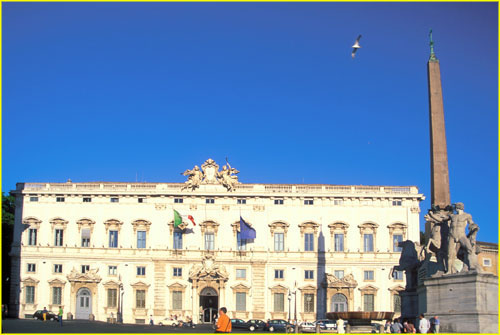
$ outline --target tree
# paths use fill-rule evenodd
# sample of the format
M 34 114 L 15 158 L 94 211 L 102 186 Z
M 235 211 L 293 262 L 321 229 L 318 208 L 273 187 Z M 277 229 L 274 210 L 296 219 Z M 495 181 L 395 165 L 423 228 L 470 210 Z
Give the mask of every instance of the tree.
M 9 195 L 2 193 L 2 272 L 3 276 L 2 281 L 2 304 L 7 304 L 10 296 L 10 284 L 9 280 L 11 276 L 11 263 L 9 255 L 13 240 L 15 210 L 15 197 L 9 194 Z

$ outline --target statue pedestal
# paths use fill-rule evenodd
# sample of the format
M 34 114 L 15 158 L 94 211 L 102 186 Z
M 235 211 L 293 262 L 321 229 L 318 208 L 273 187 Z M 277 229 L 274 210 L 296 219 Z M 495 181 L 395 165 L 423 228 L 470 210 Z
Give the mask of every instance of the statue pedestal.
M 484 274 L 475 272 L 467 272 L 454 274 L 437 276 L 433 278 L 426 278 L 423 284 L 417 289 L 418 295 L 419 314 L 423 312 L 428 320 L 437 315 L 441 322 L 440 332 L 445 333 L 497 333 L 498 329 L 498 277 L 488 273 Z
M 411 320 L 416 320 L 419 314 L 418 303 L 418 294 L 416 290 L 410 291 L 400 291 L 399 295 L 401 296 L 401 318 Z

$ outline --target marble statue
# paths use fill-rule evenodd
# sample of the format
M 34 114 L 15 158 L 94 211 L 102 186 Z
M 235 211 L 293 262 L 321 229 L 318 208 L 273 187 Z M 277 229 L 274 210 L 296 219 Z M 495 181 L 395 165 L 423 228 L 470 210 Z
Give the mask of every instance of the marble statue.
M 182 173 L 181 174 L 185 176 L 188 176 L 188 180 L 186 181 L 184 186 L 180 189 L 183 190 L 189 188 L 192 190 L 198 188 L 201 183 L 203 179 L 203 172 L 198 168 L 200 167 L 196 166 L 191 170 L 188 169 Z
M 219 165 L 211 159 L 208 159 L 201 167 L 195 166 L 192 170 L 188 169 L 181 174 L 188 177 L 188 179 L 180 190 L 189 189 L 193 191 L 202 184 L 220 184 L 225 187 L 229 191 L 235 191 L 235 185 L 239 183 L 237 175 L 239 171 L 231 167 L 226 158 L 226 166 L 225 164 L 220 172 L 219 170 Z
M 450 274 L 458 272 L 454 262 L 458 259 L 464 263 L 463 271 L 468 271 L 473 270 L 480 271 L 476 255 L 479 251 L 476 241 L 476 236 L 480 227 L 472 220 L 472 216 L 464 211 L 464 204 L 459 202 L 454 205 L 455 211 L 451 205 L 446 210 L 430 210 L 425 217 L 427 221 L 431 223 L 431 236 L 425 247 L 426 253 L 435 254 L 439 266 L 444 269 L 446 274 Z M 466 234 L 467 224 L 469 232 Z
M 460 255 L 464 264 L 468 268 L 465 270 L 479 270 L 479 268 L 476 253 L 476 236 L 480 227 L 472 221 L 472 216 L 464 211 L 464 204 L 459 202 L 455 204 L 456 214 L 452 213 L 448 216 L 451 218 L 448 242 L 448 264 L 447 273 L 455 273 L 456 271 L 454 264 L 455 259 Z M 468 224 L 469 232 L 467 235 L 465 230 Z
M 239 173 L 239 171 L 231 167 L 229 163 L 227 161 L 227 164 L 223 166 L 223 170 L 219 172 L 218 171 L 217 176 L 224 187 L 229 191 L 234 191 L 234 186 L 239 183 L 238 181 L 238 177 L 231 174 L 235 174 Z

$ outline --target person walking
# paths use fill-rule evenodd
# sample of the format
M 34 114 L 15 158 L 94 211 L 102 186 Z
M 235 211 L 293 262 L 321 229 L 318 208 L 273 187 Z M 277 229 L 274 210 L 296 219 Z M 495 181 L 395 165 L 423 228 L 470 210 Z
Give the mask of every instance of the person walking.
M 345 333 L 344 324 L 344 320 L 339 317 L 339 318 L 336 323 L 337 327 L 337 333 L 343 333 L 341 334 Z
M 223 307 L 219 309 L 219 317 L 217 321 L 216 328 L 216 333 L 230 333 L 232 330 L 232 326 L 231 321 L 227 315 L 226 316 L 227 310 L 225 307 Z
M 426 333 L 429 331 L 430 325 L 429 321 L 426 318 L 425 320 L 424 314 L 420 314 L 419 319 L 419 326 L 418 324 L 419 332 L 422 333 Z
M 433 331 L 431 332 L 435 333 L 439 333 L 440 324 L 440 320 L 439 320 L 438 316 L 434 316 L 433 320 L 432 318 L 433 327 Z
M 394 319 L 392 325 L 390 327 L 390 332 L 393 333 L 401 333 L 403 328 L 401 324 L 398 319 Z
M 48 312 L 45 306 L 42 312 L 43 320 L 45 322 L 47 318 L 47 314 Z
M 409 322 L 408 323 L 408 333 L 416 333 L 416 330 L 413 323 Z
M 59 306 L 58 317 L 59 322 L 61 327 L 63 326 L 63 310 L 62 306 Z

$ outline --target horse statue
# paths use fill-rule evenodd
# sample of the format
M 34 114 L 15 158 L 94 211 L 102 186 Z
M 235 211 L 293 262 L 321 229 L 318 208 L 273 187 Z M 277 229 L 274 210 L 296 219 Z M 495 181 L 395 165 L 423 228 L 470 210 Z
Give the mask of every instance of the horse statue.
M 398 247 L 401 247 L 402 249 L 401 255 L 399 261 L 399 265 L 394 266 L 389 273 L 389 279 L 393 277 L 395 271 L 405 271 L 406 279 L 406 290 L 412 289 L 417 287 L 417 278 L 418 268 L 421 261 L 420 256 L 422 247 L 418 244 L 409 240 L 405 240 L 407 241 L 398 242 Z

